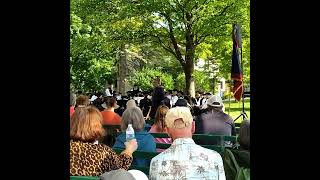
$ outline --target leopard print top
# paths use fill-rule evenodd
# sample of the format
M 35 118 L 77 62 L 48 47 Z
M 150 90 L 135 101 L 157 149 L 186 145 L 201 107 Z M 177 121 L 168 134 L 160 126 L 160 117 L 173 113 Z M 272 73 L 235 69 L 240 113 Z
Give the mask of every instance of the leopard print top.
M 70 140 L 70 176 L 98 176 L 106 172 L 117 169 L 122 168 L 128 170 L 132 162 L 133 158 L 126 154 L 117 155 L 111 148 L 103 144 L 96 144 Z

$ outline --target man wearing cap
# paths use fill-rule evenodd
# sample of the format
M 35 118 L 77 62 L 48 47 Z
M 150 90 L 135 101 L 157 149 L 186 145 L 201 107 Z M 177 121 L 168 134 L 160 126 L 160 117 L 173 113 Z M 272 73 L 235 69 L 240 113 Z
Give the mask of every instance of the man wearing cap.
M 216 134 L 234 136 L 236 135 L 235 126 L 232 118 L 227 114 L 223 112 L 223 106 L 224 108 L 223 102 L 220 96 L 214 95 L 212 97 L 207 100 L 207 107 L 205 111 L 200 115 L 197 117 L 196 122 L 196 133 L 199 134 Z
M 166 115 L 165 120 L 167 133 L 173 140 L 172 145 L 167 149 L 152 159 L 149 172 L 149 176 L 150 180 L 169 179 L 196 179 L 225 180 L 225 176 L 222 158 L 221 158 L 220 154 L 212 150 L 204 148 L 196 144 L 192 139 L 192 135 L 195 130 L 195 125 L 189 108 L 185 107 L 176 107 L 169 110 Z

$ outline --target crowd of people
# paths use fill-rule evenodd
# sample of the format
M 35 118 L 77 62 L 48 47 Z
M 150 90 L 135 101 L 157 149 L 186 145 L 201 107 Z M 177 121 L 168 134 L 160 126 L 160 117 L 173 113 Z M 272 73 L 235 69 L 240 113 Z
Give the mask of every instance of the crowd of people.
M 229 177 L 225 173 L 224 162 L 220 154 L 212 150 L 204 148 L 196 144 L 202 144 L 205 142 L 195 142 L 192 138 L 193 133 L 202 134 L 213 134 L 231 136 L 236 136 L 236 130 L 234 122 L 229 115 L 224 112 L 224 105 L 220 96 L 214 95 L 197 91 L 194 98 L 189 96 L 184 96 L 182 92 L 175 89 L 171 91 L 165 91 L 159 78 L 156 78 L 153 83 L 155 88 L 152 92 L 148 91 L 144 92 L 137 91 L 129 96 L 122 96 L 119 93 L 108 90 L 108 94 L 99 93 L 87 94 L 79 93 L 78 95 L 71 93 L 70 98 L 70 176 L 92 176 L 109 177 L 114 174 L 125 174 L 131 165 L 144 166 L 150 166 L 149 178 L 140 173 L 126 174 L 134 179 L 225 179 Z M 240 128 L 239 141 L 241 150 L 250 152 L 250 121 L 244 120 Z M 136 151 L 156 152 L 160 153 L 150 161 L 142 158 L 135 158 L 131 155 Z M 119 125 L 120 129 L 116 131 L 117 137 L 113 140 L 106 138 L 109 133 L 103 127 L 103 125 Z M 135 139 L 126 141 L 126 130 L 131 123 L 135 133 Z M 149 133 L 167 133 L 170 138 L 155 138 Z M 156 143 L 172 144 L 168 149 L 162 149 L 156 148 Z M 111 148 L 119 148 L 124 149 L 122 153 L 118 154 Z M 149 119 L 154 119 L 154 123 L 151 125 L 145 122 Z M 134 96 L 144 96 L 138 100 Z M 210 144 L 217 144 L 220 142 L 210 142 Z

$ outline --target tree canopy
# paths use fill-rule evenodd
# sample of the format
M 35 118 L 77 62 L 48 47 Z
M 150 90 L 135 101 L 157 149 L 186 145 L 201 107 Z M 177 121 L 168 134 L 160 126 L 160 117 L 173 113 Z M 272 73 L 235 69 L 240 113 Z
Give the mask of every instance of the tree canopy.
M 118 62 L 119 47 L 124 44 L 129 45 L 131 69 L 129 76 L 148 70 L 153 69 L 162 73 L 171 75 L 173 79 L 177 78 L 186 82 L 173 83 L 174 88 L 182 88 L 181 84 L 185 85 L 185 91 L 192 95 L 194 89 L 198 90 L 199 86 L 192 90 L 193 80 L 196 86 L 202 85 L 197 78 L 201 73 L 194 70 L 194 66 L 200 58 L 205 60 L 207 65 L 215 65 L 218 69 L 214 77 L 223 77 L 230 80 L 232 42 L 231 35 L 233 23 L 238 23 L 242 26 L 243 55 L 245 82 L 249 84 L 250 72 L 250 37 L 249 16 L 250 2 L 246 0 L 241 1 L 233 0 L 218 1 L 214 0 L 72 0 L 71 5 L 71 37 L 70 41 L 71 47 L 71 83 L 76 89 L 89 90 L 93 89 L 97 90 L 102 89 L 107 81 L 115 82 L 115 66 Z M 200 87 L 205 89 L 209 86 L 213 86 L 212 80 Z M 210 73 L 205 69 L 203 73 Z M 185 78 L 181 77 L 183 72 Z

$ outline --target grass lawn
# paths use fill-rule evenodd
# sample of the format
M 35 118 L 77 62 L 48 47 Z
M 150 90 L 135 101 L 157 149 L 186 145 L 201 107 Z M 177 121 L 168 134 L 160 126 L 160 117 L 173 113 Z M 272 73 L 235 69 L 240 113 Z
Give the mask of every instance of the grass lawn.
M 233 100 L 230 101 L 230 112 L 229 109 L 229 102 L 227 99 L 225 102 L 224 100 L 225 109 L 225 113 L 229 114 L 233 119 L 237 118 L 241 113 L 242 109 L 242 101 L 238 102 L 236 102 Z M 248 116 L 249 120 L 250 118 L 250 99 L 245 99 L 244 108 L 245 106 L 245 111 Z M 240 119 L 237 119 L 236 123 L 240 123 L 242 121 L 242 117 L 238 118 Z

